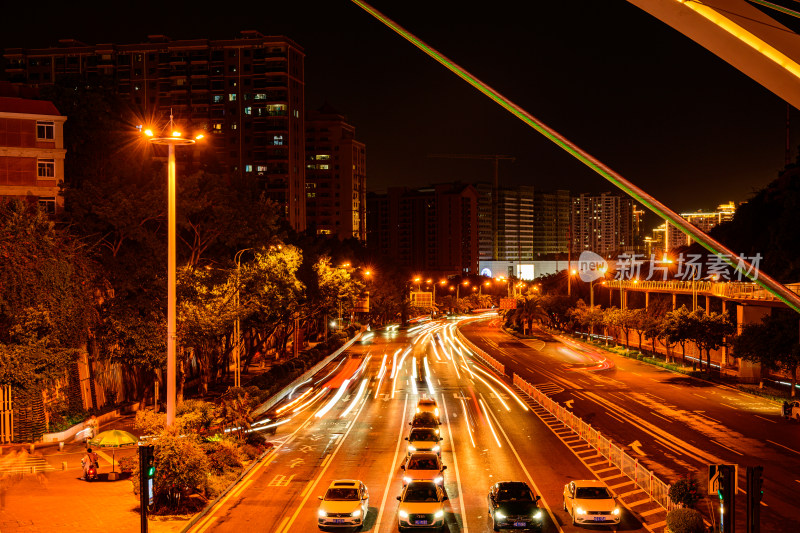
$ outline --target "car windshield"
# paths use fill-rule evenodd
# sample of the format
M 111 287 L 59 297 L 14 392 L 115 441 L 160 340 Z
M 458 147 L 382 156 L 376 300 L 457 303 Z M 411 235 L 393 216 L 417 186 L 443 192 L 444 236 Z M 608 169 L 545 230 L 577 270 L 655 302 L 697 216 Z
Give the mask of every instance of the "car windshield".
M 410 433 L 409 441 L 420 441 L 431 442 L 438 441 L 438 437 L 433 430 L 412 430 L 411 435 Z
M 404 501 L 409 502 L 435 502 L 439 501 L 435 486 L 431 485 L 409 485 L 409 486 L 405 494 Z
M 418 426 L 437 425 L 435 417 L 432 413 L 428 412 L 423 412 L 416 415 L 412 423 L 414 426 Z
M 431 470 L 438 469 L 437 463 L 434 459 L 430 458 L 418 458 L 410 460 L 408 465 L 408 469 L 419 470 Z
M 529 489 L 523 486 L 517 486 L 519 487 L 510 486 L 499 490 L 497 494 L 497 501 L 533 501 L 533 497 Z
M 578 487 L 576 490 L 576 498 L 581 499 L 608 499 L 612 497 L 608 492 L 606 488 L 602 487 Z
M 343 501 L 352 501 L 359 500 L 358 493 L 357 489 L 353 488 L 332 488 L 327 491 L 324 500 Z

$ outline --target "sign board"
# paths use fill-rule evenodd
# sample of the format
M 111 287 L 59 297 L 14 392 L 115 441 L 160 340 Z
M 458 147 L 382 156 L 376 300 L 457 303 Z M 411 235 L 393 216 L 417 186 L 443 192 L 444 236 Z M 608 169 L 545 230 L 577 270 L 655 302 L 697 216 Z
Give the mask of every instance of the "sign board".
M 708 495 L 717 495 L 719 490 L 719 467 L 723 465 L 711 464 L 708 467 Z M 738 494 L 738 465 L 727 465 L 735 468 L 735 474 L 734 478 L 735 482 L 734 494 Z
M 516 309 L 517 305 L 517 300 L 514 298 L 501 298 L 500 300 L 500 304 L 499 308 L 502 309 Z
M 432 292 L 418 291 L 413 291 L 410 293 L 411 299 L 411 304 L 414 306 L 424 308 L 429 308 L 433 307 Z
M 365 313 L 369 313 L 369 292 L 365 292 L 355 303 L 354 308 L 354 312 Z

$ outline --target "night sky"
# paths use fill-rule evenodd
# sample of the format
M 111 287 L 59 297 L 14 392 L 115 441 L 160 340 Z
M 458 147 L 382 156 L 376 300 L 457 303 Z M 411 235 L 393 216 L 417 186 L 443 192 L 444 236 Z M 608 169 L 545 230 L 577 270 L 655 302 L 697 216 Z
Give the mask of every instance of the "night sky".
M 582 0 L 563 2 L 376 1 L 372 5 L 590 153 L 679 212 L 707 209 L 729 200 L 741 201 L 776 177 L 784 162 L 786 104 L 766 89 L 665 24 L 624 0 Z M 516 157 L 515 163 L 501 162 L 501 184 L 530 184 L 543 189 L 566 188 L 575 193 L 611 191 L 615 188 L 347 0 L 313 2 L 292 0 L 284 2 L 130 2 L 131 11 L 109 2 L 93 2 L 56 2 L 45 17 L 42 3 L 16 2 L 4 5 L 0 48 L 54 46 L 60 38 L 74 38 L 90 44 L 144 42 L 149 34 L 165 34 L 172 38 L 230 38 L 245 28 L 292 38 L 306 50 L 306 108 L 318 108 L 327 100 L 355 125 L 357 138 L 367 144 L 368 189 L 377 191 L 392 185 L 420 186 L 439 181 L 491 179 L 493 166 L 490 161 L 429 159 L 431 153 L 504 154 Z M 792 159 L 797 153 L 800 113 L 792 109 Z

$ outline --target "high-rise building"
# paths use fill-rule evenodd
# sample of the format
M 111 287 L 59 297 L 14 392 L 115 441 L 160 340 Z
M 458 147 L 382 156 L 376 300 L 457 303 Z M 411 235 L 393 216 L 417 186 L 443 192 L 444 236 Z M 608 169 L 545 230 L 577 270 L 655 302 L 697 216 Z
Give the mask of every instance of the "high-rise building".
M 129 101 L 138 121 L 165 124 L 171 113 L 182 127 L 199 127 L 209 131 L 206 141 L 212 143 L 220 163 L 230 171 L 256 175 L 260 178 L 268 196 L 282 206 L 284 216 L 293 228 L 300 231 L 305 229 L 305 199 L 304 52 L 300 46 L 284 36 L 267 36 L 255 31 L 243 31 L 240 37 L 226 40 L 172 40 L 162 35 L 151 35 L 146 43 L 89 45 L 73 40 L 62 40 L 57 47 L 34 49 L 8 48 L 4 51 L 8 81 L 35 86 L 47 85 L 68 77 L 87 81 L 110 80 L 120 96 Z
M 497 190 L 496 205 L 492 206 L 492 185 L 481 181 L 475 187 L 479 195 L 478 201 L 479 223 L 478 229 L 479 239 L 479 256 L 481 261 L 528 261 L 532 259 L 534 227 L 534 188 L 530 186 L 502 187 Z M 492 223 L 493 210 L 497 216 L 497 220 Z
M 579 253 L 585 251 L 591 251 L 605 257 L 620 252 L 635 252 L 639 237 L 634 233 L 636 226 L 636 206 L 632 199 L 608 193 L 597 195 L 582 194 L 572 199 L 572 253 Z
M 720 204 L 714 212 L 705 212 L 701 211 L 679 214 L 686 220 L 699 229 L 706 233 L 719 224 L 732 220 L 736 210 L 736 205 L 731 201 L 726 204 Z M 666 248 L 670 250 L 691 244 L 693 241 L 679 229 L 672 224 L 667 223 L 667 239 Z
M 434 273 L 442 275 L 475 274 L 478 266 L 477 193 L 473 186 L 457 183 L 436 185 L 423 189 L 391 188 L 384 194 L 370 193 L 367 197 L 367 246 L 370 251 L 417 272 Z
M 0 97 L 0 201 L 16 197 L 37 204 L 48 213 L 55 214 L 63 208 L 63 197 L 60 193 L 59 183 L 64 180 L 64 160 L 66 152 L 63 142 L 63 127 L 67 117 L 61 115 L 52 102 L 12 97 Z
M 534 219 L 533 242 L 533 253 L 537 256 L 550 256 L 567 253 L 569 244 L 569 231 L 571 200 L 570 192 L 566 190 L 557 190 L 553 191 L 536 191 L 534 195 Z
M 366 160 L 365 145 L 355 139 L 355 128 L 346 122 L 346 118 L 327 104 L 318 110 L 310 112 L 306 119 L 306 202 L 307 226 L 318 234 L 334 235 L 341 239 L 355 238 L 361 241 L 366 241 Z

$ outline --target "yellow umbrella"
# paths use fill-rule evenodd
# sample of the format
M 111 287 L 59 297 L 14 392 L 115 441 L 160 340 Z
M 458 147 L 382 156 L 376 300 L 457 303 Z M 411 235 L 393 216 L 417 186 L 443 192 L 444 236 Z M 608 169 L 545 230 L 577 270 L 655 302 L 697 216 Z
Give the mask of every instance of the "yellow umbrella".
M 116 448 L 127 445 L 138 444 L 139 438 L 129 432 L 121 430 L 108 430 L 98 434 L 95 438 L 89 441 L 89 445 L 99 447 L 107 447 Z M 112 449 L 112 472 L 115 472 L 115 451 Z

